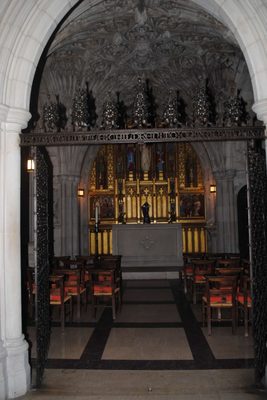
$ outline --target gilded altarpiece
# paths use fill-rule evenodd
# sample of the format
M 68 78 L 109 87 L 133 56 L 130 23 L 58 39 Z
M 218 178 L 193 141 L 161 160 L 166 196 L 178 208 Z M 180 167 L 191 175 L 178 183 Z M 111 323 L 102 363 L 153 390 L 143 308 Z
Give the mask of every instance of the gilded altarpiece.
M 103 145 L 98 152 L 91 171 L 89 181 L 89 214 L 90 248 L 91 255 L 96 252 L 96 243 L 98 243 L 98 254 L 112 253 L 112 236 L 111 228 L 113 224 L 143 223 L 142 206 L 146 203 L 149 208 L 149 215 L 151 223 L 182 223 L 183 229 L 183 252 L 206 252 L 205 217 L 205 198 L 201 167 L 198 157 L 191 145 L 187 143 L 157 143 L 148 145 L 141 144 Z M 100 226 L 97 242 L 94 230 L 95 220 L 95 208 L 99 206 Z

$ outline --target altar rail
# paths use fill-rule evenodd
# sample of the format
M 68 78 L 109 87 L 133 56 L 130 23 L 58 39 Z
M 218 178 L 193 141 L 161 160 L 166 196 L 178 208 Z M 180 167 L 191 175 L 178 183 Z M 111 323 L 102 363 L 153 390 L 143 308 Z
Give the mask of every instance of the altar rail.
M 195 224 L 182 224 L 183 249 L 183 253 L 207 253 L 207 238 L 205 226 L 203 223 Z M 101 254 L 105 255 L 112 254 L 112 225 L 107 225 L 100 227 L 97 238 L 98 244 L 98 254 L 101 255 Z M 93 226 L 89 226 L 89 242 L 90 254 L 96 254 L 96 234 Z

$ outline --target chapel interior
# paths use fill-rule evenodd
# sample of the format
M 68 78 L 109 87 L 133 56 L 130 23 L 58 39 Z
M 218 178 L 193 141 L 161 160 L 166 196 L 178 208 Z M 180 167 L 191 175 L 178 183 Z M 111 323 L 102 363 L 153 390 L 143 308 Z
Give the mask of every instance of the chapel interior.
M 83 266 L 78 297 L 71 289 L 62 314 L 62 307 L 51 307 L 51 341 L 46 365 L 48 377 L 51 370 L 86 369 L 103 372 L 135 370 L 147 373 L 151 370 L 181 371 L 233 369 L 234 373 L 253 370 L 254 354 L 249 305 L 231 308 L 226 293 L 212 312 L 215 321 L 209 320 L 207 300 L 203 300 L 206 283 L 196 281 L 194 274 L 203 274 L 203 264 L 208 275 L 224 267 L 246 275 L 242 282 L 248 282 L 250 273 L 249 254 L 246 141 L 166 141 L 160 142 L 115 143 L 47 146 L 45 151 L 50 165 L 49 197 L 50 220 L 50 269 L 65 274 Z M 168 129 L 170 131 L 179 129 L 192 130 L 211 128 L 240 129 L 261 124 L 252 110 L 254 100 L 250 76 L 244 56 L 233 34 L 217 19 L 189 0 L 86 0 L 81 2 L 60 22 L 43 53 L 35 74 L 31 97 L 31 120 L 24 133 L 46 134 L 102 132 Z M 30 344 L 33 370 L 36 360 L 35 302 L 32 283 L 35 260 L 35 206 L 34 177 L 25 167 L 27 159 L 32 156 L 32 148 L 22 148 L 22 265 L 24 306 L 23 315 L 24 332 Z M 102 286 L 89 271 L 93 262 L 105 269 L 108 262 L 119 263 L 120 273 L 109 279 L 102 270 L 102 279 L 114 280 L 115 293 L 107 291 L 100 302 L 92 288 Z M 145 255 L 154 245 L 164 254 L 164 249 L 172 239 L 168 231 L 180 229 L 176 261 L 147 260 Z M 148 231 L 143 239 L 141 253 L 128 258 L 120 252 L 130 252 L 135 240 L 142 240 L 135 231 L 121 248 L 114 237 L 117 230 L 126 235 L 129 226 Z M 163 240 L 153 234 L 155 225 L 165 232 Z M 50 306 L 56 305 L 58 297 L 50 295 Z M 148 391 L 158 385 L 147 382 Z

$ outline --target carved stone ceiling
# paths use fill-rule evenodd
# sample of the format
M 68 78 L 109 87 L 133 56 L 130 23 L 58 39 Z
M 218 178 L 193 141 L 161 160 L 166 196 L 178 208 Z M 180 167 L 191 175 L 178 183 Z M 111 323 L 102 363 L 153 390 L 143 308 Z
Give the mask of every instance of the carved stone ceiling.
M 232 33 L 213 17 L 189 0 L 84 0 L 64 22 L 57 33 L 49 49 L 41 83 L 40 106 L 47 99 L 47 95 L 59 95 L 66 108 L 70 107 L 76 89 L 84 87 L 86 81 L 96 100 L 98 111 L 100 110 L 108 92 L 120 92 L 120 97 L 128 106 L 132 104 L 138 77 L 148 79 L 159 107 L 167 97 L 168 89 L 178 90 L 188 105 L 197 86 L 208 77 L 210 87 L 218 99 L 227 98 L 232 87 L 242 88 L 242 94 L 249 106 L 253 102 L 253 98 L 249 75 L 243 55 Z

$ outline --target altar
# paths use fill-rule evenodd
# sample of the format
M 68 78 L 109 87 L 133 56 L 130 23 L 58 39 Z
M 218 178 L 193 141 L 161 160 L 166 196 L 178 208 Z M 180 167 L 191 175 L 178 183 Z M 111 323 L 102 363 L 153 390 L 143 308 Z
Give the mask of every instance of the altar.
M 177 278 L 179 271 L 183 265 L 182 240 L 182 233 L 181 224 L 120 224 L 112 226 L 113 250 L 113 255 L 122 255 L 122 271 L 127 278 L 131 272 L 131 278 Z

